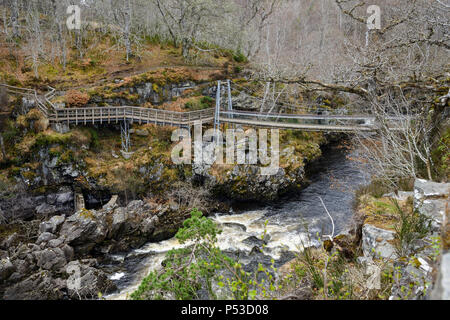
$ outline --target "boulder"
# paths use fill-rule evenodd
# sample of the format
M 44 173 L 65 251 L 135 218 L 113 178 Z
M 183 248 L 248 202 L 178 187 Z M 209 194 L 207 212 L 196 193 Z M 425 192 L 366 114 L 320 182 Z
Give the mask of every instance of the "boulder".
M 399 262 L 394 263 L 394 284 L 391 290 L 391 295 L 388 300 L 421 300 L 425 298 L 432 280 L 430 272 L 427 272 L 420 268 L 420 261 L 405 264 L 404 262 L 397 261 Z
M 48 203 L 42 203 L 42 204 L 36 207 L 36 213 L 40 215 L 49 215 L 54 213 L 58 211 L 57 210 L 55 206 L 47 204 Z
M 362 247 L 364 256 L 368 257 L 370 256 L 380 258 L 394 259 L 398 257 L 397 256 L 395 248 L 392 243 L 395 238 L 395 232 L 393 231 L 382 229 L 369 224 L 365 224 L 362 229 Z
M 26 279 L 14 285 L 7 288 L 2 299 L 9 300 L 61 300 L 64 296 L 64 290 L 67 282 L 62 279 L 54 278 L 51 272 L 47 271 L 40 271 L 26 278 Z
M 435 284 L 435 286 L 431 295 L 431 299 L 436 300 L 450 300 L 450 252 L 447 252 L 442 256 L 441 263 L 439 267 L 439 274 Z
M 61 239 L 68 244 L 74 247 L 75 251 L 80 254 L 87 253 L 97 244 L 102 242 L 106 238 L 107 230 L 106 224 L 103 217 L 94 210 L 91 211 L 84 209 L 79 211 L 65 220 L 62 226 L 59 234 Z
M 0 243 L 0 248 L 7 250 L 16 244 L 19 240 L 19 236 L 16 232 L 10 235 Z
M 98 298 L 98 293 L 106 294 L 116 290 L 116 286 L 107 276 L 104 272 L 95 268 L 96 264 L 96 259 L 88 261 L 87 265 L 84 261 L 72 261 L 66 265 L 66 272 L 70 275 L 67 281 L 68 285 L 68 294 L 70 298 L 79 299 L 77 298 L 86 299 L 93 299 Z
M 146 130 L 136 129 L 136 135 L 143 137 L 147 137 L 149 136 L 149 132 Z
M 39 251 L 33 253 L 37 261 L 37 266 L 43 269 L 48 270 L 53 270 L 57 271 L 67 264 L 65 254 L 63 250 L 59 248 L 53 248 L 49 249 L 46 249 Z
M 444 198 L 448 196 L 450 192 L 450 183 L 439 183 L 425 180 L 421 179 L 416 179 L 414 186 L 414 195 L 416 199 L 419 199 L 435 197 L 444 197 Z
M 51 240 L 56 238 L 57 237 L 53 234 L 48 232 L 45 232 L 41 234 L 36 241 L 36 244 L 41 245 L 39 244 L 46 243 Z
M 226 178 L 218 183 L 212 179 L 210 183 L 213 193 L 221 197 L 225 196 L 235 200 L 273 201 L 279 198 L 279 196 L 291 190 L 298 188 L 304 180 L 304 168 L 301 166 L 288 172 L 284 168 L 279 168 L 275 174 L 271 175 L 262 175 L 260 166 L 253 165 L 237 165 L 228 173 Z
M 7 259 L 1 259 L 0 262 L 0 280 L 3 281 L 9 278 L 11 274 L 15 271 L 15 267 L 14 266 L 9 259 L 5 258 Z
M 57 195 L 56 199 L 56 203 L 62 205 L 63 205 L 69 202 L 73 202 L 74 199 L 73 194 L 72 192 L 64 192 L 66 193 L 61 193 Z
M 50 220 L 42 222 L 39 227 L 39 231 L 42 233 L 45 232 L 56 233 L 65 220 L 65 217 L 63 216 L 53 216 Z
M 432 219 L 433 232 L 439 232 L 444 221 L 446 209 L 449 205 L 450 183 L 438 183 L 420 179 L 416 179 L 414 186 L 414 208 L 426 216 Z

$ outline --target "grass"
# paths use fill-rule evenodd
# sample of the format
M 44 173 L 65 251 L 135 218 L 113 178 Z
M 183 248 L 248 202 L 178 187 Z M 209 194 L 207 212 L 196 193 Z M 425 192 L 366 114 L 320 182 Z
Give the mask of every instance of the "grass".
M 411 254 L 412 246 L 415 241 L 423 238 L 430 234 L 431 228 L 431 219 L 417 211 L 408 211 L 400 207 L 400 206 L 396 200 L 392 200 L 392 204 L 396 213 L 400 219 L 399 223 L 395 226 L 396 236 L 396 249 L 397 253 L 400 257 L 407 256 Z

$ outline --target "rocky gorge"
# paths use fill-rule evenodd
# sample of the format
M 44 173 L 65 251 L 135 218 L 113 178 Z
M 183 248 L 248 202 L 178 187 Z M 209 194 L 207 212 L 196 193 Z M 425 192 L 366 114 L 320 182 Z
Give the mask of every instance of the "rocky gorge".
M 171 145 L 167 130 L 151 126 L 134 126 L 132 132 L 135 153 L 128 162 L 117 156 L 117 128 L 112 125 L 104 131 L 95 126 L 59 132 L 51 130 L 35 111 L 33 100 L 24 98 L 15 100 L 12 119 L 5 130 L 11 147 L 9 161 L 2 173 L 2 185 L 0 203 L 1 231 L 0 235 L 1 273 L 0 293 L 3 299 L 63 299 L 96 298 L 99 292 L 106 294 L 116 287 L 100 266 L 105 256 L 137 249 L 146 243 L 170 239 L 188 216 L 194 198 L 199 198 L 206 214 L 219 210 L 228 210 L 232 201 L 273 201 L 290 191 L 299 189 L 306 184 L 304 165 L 321 156 L 321 146 L 332 140 L 320 135 L 294 135 L 290 133 L 281 137 L 285 161 L 277 174 L 272 176 L 257 175 L 258 165 L 232 166 L 227 168 L 178 166 L 171 163 L 167 153 Z M 194 87 L 209 95 L 215 95 L 213 86 L 196 87 L 194 81 L 163 86 L 161 100 L 165 102 Z M 127 87 L 127 94 L 137 93 L 142 102 L 158 103 L 153 93 L 159 87 L 147 82 Z M 77 277 L 88 286 L 77 292 L 71 283 Z M 187 191 L 183 194 L 172 194 L 173 185 L 183 183 Z M 131 102 L 116 100 L 117 103 Z
M 385 196 L 405 203 L 414 198 L 413 207 L 434 219 L 432 233 L 414 244 L 414 251 L 399 255 L 395 245 L 397 234 L 389 212 L 381 218 L 374 214 L 379 209 L 369 206 L 378 200 L 368 199 L 369 210 L 350 235 L 356 189 L 370 182 L 369 173 L 356 161 L 348 160 L 355 155 L 343 153 L 335 142 L 345 142 L 345 135 L 286 131 L 280 133 L 280 167 L 275 175 L 263 176 L 259 174 L 260 167 L 255 165 L 174 165 L 169 157 L 171 128 L 134 124 L 130 130 L 133 142 L 133 153 L 130 159 L 121 159 L 117 125 L 101 126 L 95 125 L 54 131 L 36 114 L 33 100 L 18 99 L 12 112 L 13 118 L 7 129 L 11 156 L 1 173 L 0 206 L 1 229 L 0 236 L 0 296 L 4 299 L 95 299 L 103 296 L 124 298 L 149 270 L 160 268 L 164 253 L 177 245 L 172 238 L 194 207 L 199 208 L 225 230 L 219 241 L 224 252 L 243 261 L 246 270 L 252 270 L 260 263 L 270 267 L 272 258 L 277 268 L 289 271 L 289 264 L 301 246 L 320 247 L 321 243 L 316 235 L 328 232 L 331 224 L 318 201 L 320 196 L 332 213 L 336 227 L 335 245 L 353 256 L 360 249 L 359 264 L 369 268 L 379 258 L 394 266 L 397 282 L 393 285 L 391 298 L 428 298 L 435 268 L 434 242 L 444 224 L 442 216 L 448 185 L 435 185 L 417 180 L 414 193 L 403 192 Z M 183 97 L 214 97 L 216 88 L 212 83 L 183 78 L 164 82 L 149 75 L 125 80 L 119 80 L 113 85 L 89 90 L 89 105 L 98 107 L 111 104 L 150 104 L 158 107 Z M 254 108 L 249 95 L 241 93 L 232 96 L 236 108 Z M 312 297 L 310 288 L 302 291 L 302 297 Z M 413 274 L 422 278 L 421 282 L 412 281 Z M 211 297 L 204 292 L 199 295 L 206 299 Z M 254 206 L 253 210 L 244 209 L 246 205 Z M 267 238 L 259 239 L 267 231 Z M 226 299 L 229 292 L 222 292 Z

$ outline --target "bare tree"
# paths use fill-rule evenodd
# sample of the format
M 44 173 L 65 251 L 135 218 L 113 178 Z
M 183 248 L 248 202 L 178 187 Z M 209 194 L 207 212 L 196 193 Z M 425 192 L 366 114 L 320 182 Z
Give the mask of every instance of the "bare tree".
M 189 51 L 197 39 L 206 35 L 210 35 L 211 40 L 218 22 L 222 19 L 227 10 L 226 2 L 210 0 L 171 0 L 167 1 L 155 0 L 162 17 L 163 21 L 168 29 L 175 45 L 181 44 L 183 57 L 188 59 Z
M 13 31 L 13 37 L 17 38 L 18 37 L 20 36 L 19 21 L 19 5 L 18 1 L 20 0 L 12 0 L 11 9 L 11 20 Z
M 30 60 L 34 71 L 35 78 L 39 78 L 39 73 L 38 69 L 40 64 L 40 57 L 43 51 L 43 43 L 42 32 L 40 22 L 40 14 L 36 7 L 34 3 L 30 3 L 26 13 L 26 27 L 25 25 L 27 44 L 26 42 L 25 50 L 27 53 L 26 58 Z
M 125 46 L 126 52 L 126 61 L 128 61 L 132 55 L 131 41 L 132 33 L 131 35 L 132 19 L 132 15 L 133 13 L 132 8 L 132 4 L 131 0 L 127 0 L 123 1 L 112 1 L 111 8 L 113 12 L 114 17 L 114 21 L 121 27 L 121 37 Z
M 67 59 L 67 50 L 66 41 L 63 30 L 63 19 L 61 19 L 62 15 L 61 9 L 61 1 L 51 0 L 52 7 L 54 16 L 54 21 L 56 28 L 56 41 L 58 45 L 59 49 L 58 55 L 60 56 L 60 61 L 63 66 L 64 71 L 66 69 Z
M 432 120 L 432 112 L 428 102 L 406 97 L 399 87 L 396 91 L 390 91 L 383 97 L 371 96 L 371 107 L 378 125 L 376 134 L 359 133 L 356 137 L 365 152 L 361 155 L 373 169 L 377 177 L 390 182 L 395 186 L 400 179 L 415 178 L 419 176 L 418 169 L 421 165 L 426 167 L 428 180 L 432 180 L 431 165 L 431 153 L 433 145 L 432 132 L 435 125 Z

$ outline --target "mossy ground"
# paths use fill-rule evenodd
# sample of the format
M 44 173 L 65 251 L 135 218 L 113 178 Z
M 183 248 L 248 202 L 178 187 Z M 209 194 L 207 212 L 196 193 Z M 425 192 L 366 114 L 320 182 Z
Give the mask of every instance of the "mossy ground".
M 27 54 L 26 49 L 15 44 L 7 43 L 3 34 L 0 38 L 1 47 L 0 52 L 0 81 L 5 82 L 11 85 L 44 87 L 50 85 L 61 90 L 73 88 L 87 88 L 103 82 L 113 82 L 116 78 L 125 79 L 136 74 L 144 74 L 148 71 L 171 67 L 183 67 L 196 73 L 199 80 L 206 74 L 216 71 L 227 72 L 233 70 L 234 65 L 241 65 L 232 59 L 232 53 L 225 50 L 217 50 L 213 53 L 205 52 L 194 53 L 195 59 L 187 61 L 182 57 L 180 48 L 176 48 L 169 44 L 156 40 L 146 39 L 138 48 L 134 48 L 134 55 L 130 61 L 126 61 L 123 49 L 116 43 L 115 39 L 106 35 L 101 38 L 88 35 L 84 40 L 86 42 L 83 57 L 74 48 L 68 47 L 66 69 L 58 57 L 39 61 L 38 74 L 39 78 L 36 78 L 31 61 L 26 58 Z M 166 78 L 162 70 L 159 83 L 163 83 Z M 51 43 L 45 43 L 44 46 L 51 46 Z M 175 73 L 173 77 L 179 77 Z
M 395 206 L 394 205 L 391 198 L 387 197 L 376 198 L 368 194 L 360 196 L 359 213 L 363 215 L 365 224 L 369 224 L 382 229 L 396 231 L 396 227 L 400 221 L 400 217 Z M 408 198 L 407 200 L 397 201 L 401 209 L 409 214 L 413 214 L 413 202 L 412 198 Z

